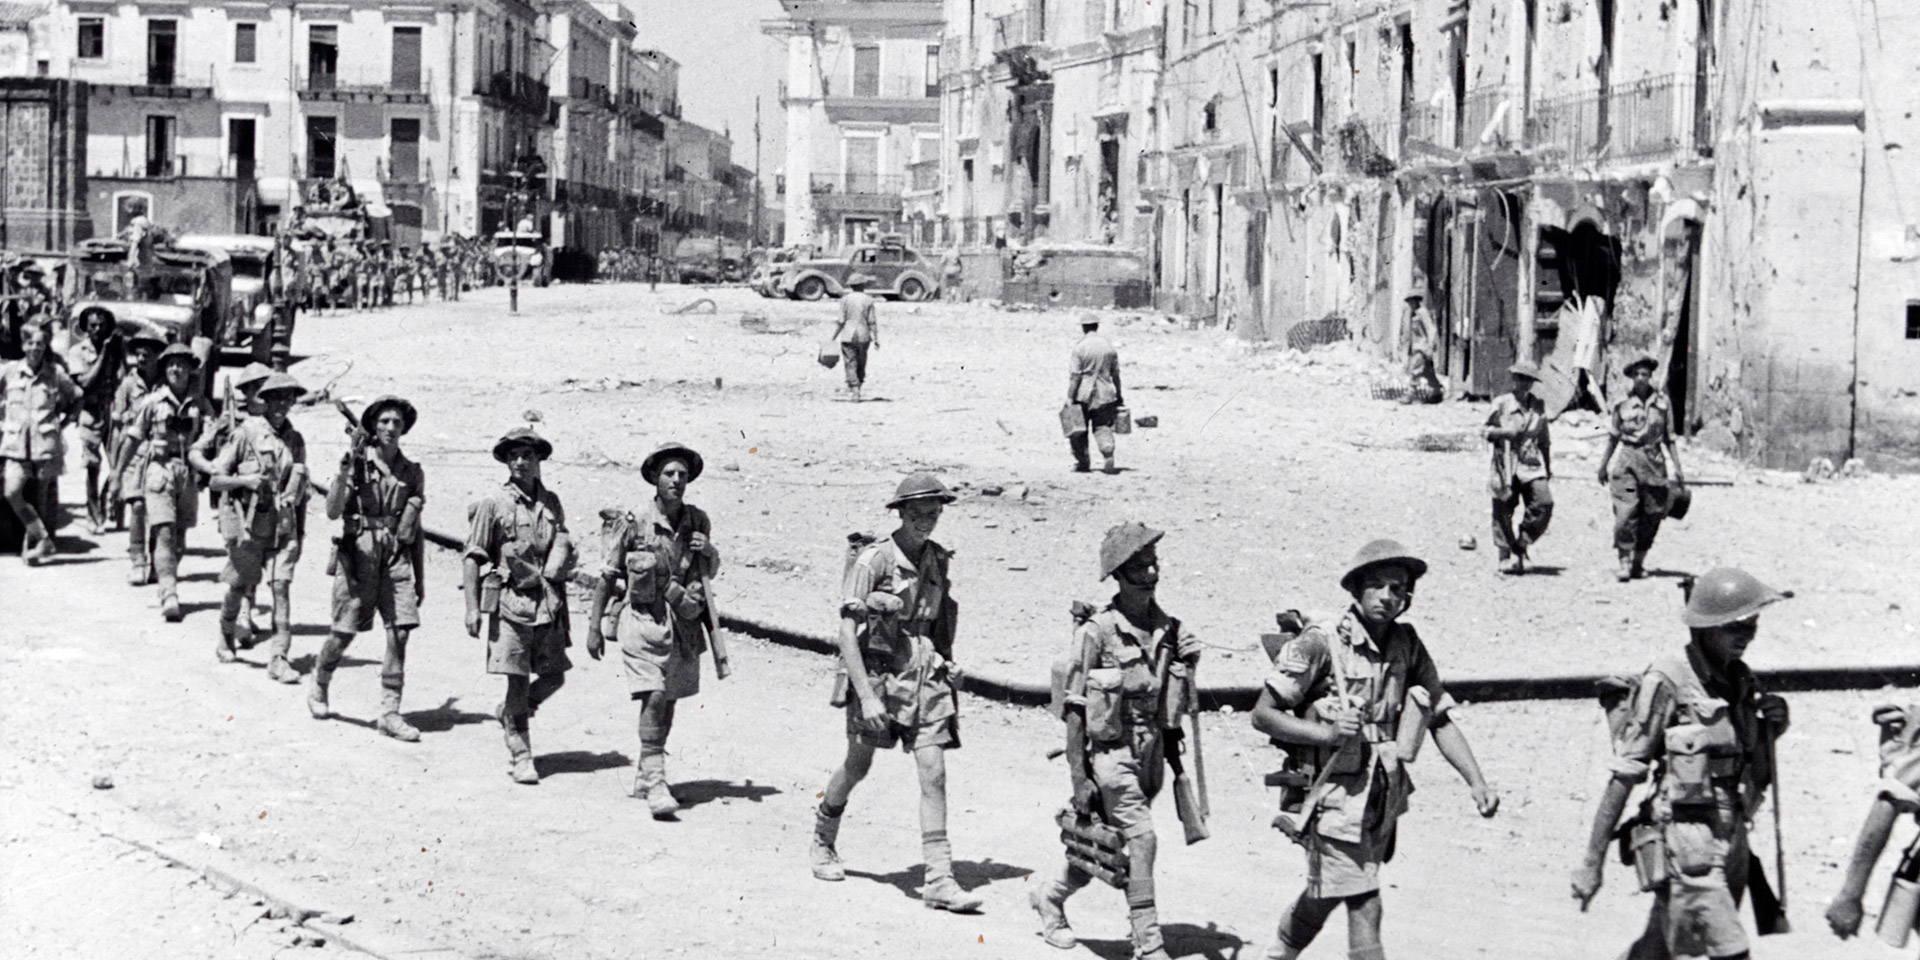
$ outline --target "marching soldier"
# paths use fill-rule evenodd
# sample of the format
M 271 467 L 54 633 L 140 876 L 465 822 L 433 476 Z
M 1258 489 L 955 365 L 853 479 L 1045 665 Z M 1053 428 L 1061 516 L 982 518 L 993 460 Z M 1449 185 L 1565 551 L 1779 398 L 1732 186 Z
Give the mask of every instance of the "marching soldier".
M 1491 481 L 1493 541 L 1498 551 L 1501 573 L 1523 574 L 1531 545 L 1544 534 L 1552 518 L 1553 502 L 1549 483 L 1551 471 L 1549 422 L 1543 401 L 1533 392 L 1540 370 L 1530 361 L 1521 361 L 1510 366 L 1512 391 L 1496 398 L 1482 431 L 1493 450 Z M 1526 509 L 1516 532 L 1514 525 L 1514 512 L 1524 499 Z
M 62 434 L 65 425 L 78 417 L 84 395 L 50 351 L 50 331 L 44 323 L 30 322 L 22 330 L 23 359 L 0 362 L 0 473 L 4 473 L 4 499 L 27 530 L 21 553 L 29 567 L 55 555 L 55 542 L 46 511 L 53 506 L 52 487 L 61 472 L 65 450 Z M 37 484 L 34 502 L 27 500 L 29 482 Z
M 1572 893 L 1583 909 L 1600 888 L 1605 857 L 1632 788 L 1652 775 L 1654 787 L 1625 831 L 1642 888 L 1656 895 L 1646 928 L 1629 952 L 1632 957 L 1701 956 L 1712 958 L 1747 957 L 1748 943 L 1736 906 L 1751 881 L 1757 915 L 1771 894 L 1748 849 L 1747 821 L 1774 774 L 1774 741 L 1788 727 L 1789 711 L 1782 697 L 1761 694 L 1742 656 L 1755 637 L 1762 609 L 1786 597 L 1739 568 L 1716 568 L 1694 582 L 1682 618 L 1692 637 L 1686 647 L 1656 659 L 1636 681 L 1615 683 L 1608 702 L 1615 757 L 1580 865 L 1572 874 Z
M 245 423 L 262 413 L 256 391 L 275 371 L 263 363 L 250 362 L 243 370 L 230 376 L 229 383 L 238 393 L 229 408 L 224 407 L 188 451 L 188 463 L 197 473 L 211 477 L 215 472 L 215 462 Z M 254 618 L 255 587 L 237 612 L 232 637 L 233 645 L 240 649 L 251 649 L 259 640 Z M 221 490 L 215 489 L 209 499 L 210 506 L 222 506 Z M 231 528 L 222 526 L 223 538 L 228 540 L 227 532 Z
M 69 350 L 69 370 L 82 392 L 78 429 L 86 471 L 86 501 L 90 532 L 97 537 L 105 527 L 108 514 L 106 491 L 111 482 L 101 476 L 105 461 L 113 400 L 127 362 L 125 343 L 111 314 L 98 308 L 88 310 L 82 317 L 85 336 L 77 338 Z
M 1104 459 L 1104 473 L 1116 473 L 1114 430 L 1119 411 L 1124 402 L 1117 352 L 1112 343 L 1098 333 L 1099 319 L 1094 313 L 1082 314 L 1080 324 L 1083 336 L 1071 353 L 1067 396 L 1069 403 L 1080 406 L 1086 429 L 1070 434 L 1069 443 L 1075 462 L 1075 472 L 1090 472 L 1088 437 L 1090 431 Z
M 255 393 L 262 413 L 241 423 L 210 466 L 210 488 L 222 494 L 219 520 L 229 559 L 220 579 L 227 587 L 220 615 L 220 641 L 215 653 L 220 662 L 234 662 L 240 640 L 237 622 L 243 606 L 251 613 L 251 597 L 264 577 L 271 591 L 273 631 L 268 676 L 277 682 L 294 685 L 300 678 L 288 661 L 291 644 L 291 581 L 303 548 L 309 479 L 304 438 L 288 419 L 292 406 L 306 391 L 293 376 L 279 371 L 265 378 Z
M 1307 849 L 1307 885 L 1279 921 L 1276 941 L 1264 954 L 1271 960 L 1294 960 L 1317 936 L 1336 907 L 1348 908 L 1349 957 L 1379 960 L 1385 956 L 1381 938 L 1380 868 L 1393 851 L 1397 821 L 1413 788 L 1406 771 L 1430 728 L 1439 750 L 1468 785 L 1479 814 L 1491 818 L 1498 810 L 1498 796 L 1483 779 L 1465 735 L 1449 715 L 1453 704 L 1444 689 L 1436 665 L 1412 625 L 1400 622 L 1428 565 L 1393 540 L 1380 539 L 1361 547 L 1340 582 L 1353 603 L 1333 629 L 1310 625 L 1280 649 L 1252 717 L 1253 726 L 1289 750 L 1281 816 L 1274 824 Z
M 601 576 L 594 592 L 586 644 L 589 655 L 599 661 L 604 649 L 601 618 L 617 581 L 624 578 L 626 603 L 616 630 L 631 698 L 640 702 L 638 729 L 640 747 L 632 796 L 647 801 L 654 819 L 671 819 L 680 807 L 670 788 L 665 769 L 666 742 L 672 729 L 677 701 L 698 694 L 700 657 L 707 647 L 708 606 L 707 583 L 717 572 L 720 553 L 710 541 L 711 523 L 706 513 L 685 500 L 686 489 L 704 470 L 701 455 L 686 446 L 669 442 L 650 454 L 640 466 L 642 478 L 655 486 L 656 495 L 642 514 L 628 516 L 610 539 Z
M 853 789 L 868 775 L 875 750 L 898 746 L 914 755 L 920 782 L 920 815 L 926 883 L 920 893 L 927 908 L 969 913 L 980 910 L 982 898 L 961 888 L 953 877 L 951 846 L 948 835 L 945 750 L 958 747 L 957 708 L 958 671 L 951 661 L 957 607 L 950 596 L 949 550 L 929 539 L 946 504 L 958 499 L 940 480 L 924 473 L 903 479 L 887 506 L 900 512 L 901 524 L 890 538 L 864 547 L 853 562 L 843 583 L 839 644 L 850 692 L 846 705 L 848 748 L 844 763 L 833 773 L 817 812 L 810 861 L 816 879 L 842 881 L 847 874 L 835 847 L 842 817 Z
M 1190 684 L 1201 650 L 1199 639 L 1159 607 L 1154 597 L 1160 574 L 1156 545 L 1165 533 L 1131 521 L 1107 530 L 1100 552 L 1101 577 L 1113 577 L 1117 590 L 1109 606 L 1080 621 L 1068 659 L 1064 691 L 1067 763 L 1072 781 L 1074 812 L 1086 817 L 1097 808 L 1104 822 L 1125 836 L 1128 861 L 1126 891 L 1135 960 L 1165 960 L 1168 956 L 1158 922 L 1153 873 L 1157 847 L 1150 806 L 1163 783 L 1165 755 L 1163 732 L 1180 718 L 1162 716 L 1163 692 L 1171 703 L 1185 698 L 1161 688 L 1160 664 L 1170 665 L 1166 684 Z M 1033 890 L 1029 902 L 1041 918 L 1041 934 L 1049 945 L 1068 950 L 1078 944 L 1064 913 L 1065 901 L 1092 880 L 1088 871 L 1069 860 L 1058 875 Z
M 562 687 L 571 664 L 565 649 L 570 645 L 565 585 L 574 557 L 561 502 L 542 482 L 540 463 L 552 455 L 552 445 L 526 426 L 506 433 L 494 446 L 493 458 L 509 467 L 509 478 L 499 490 L 469 506 L 470 529 L 462 572 L 466 601 L 465 625 L 470 636 L 480 638 L 485 617 L 488 644 L 487 671 L 507 678 L 506 696 L 495 715 L 502 725 L 511 761 L 510 776 L 520 784 L 539 783 L 530 743 L 530 719 L 539 706 Z
M 362 411 L 351 449 L 343 456 L 337 478 L 328 491 L 327 515 L 343 523 L 331 569 L 334 576 L 332 630 L 317 659 L 308 694 L 309 712 L 316 719 L 330 718 L 329 684 L 342 656 L 357 634 L 371 629 L 376 611 L 387 626 L 387 641 L 381 673 L 382 711 L 376 727 L 384 735 L 405 742 L 417 742 L 421 734 L 400 714 L 407 641 L 419 623 L 418 606 L 424 593 L 421 515 L 424 504 L 424 470 L 401 451 L 400 440 L 417 423 L 417 408 L 401 397 L 381 396 Z
M 142 475 L 131 467 L 120 467 L 122 449 L 131 444 L 125 433 L 139 405 L 158 385 L 157 356 L 166 346 L 163 340 L 145 334 L 136 334 L 127 342 L 129 361 L 126 372 L 115 391 L 110 409 L 111 437 L 107 452 L 108 486 L 107 498 L 118 519 L 124 508 L 129 536 L 130 585 L 142 586 L 149 582 L 151 572 L 146 540 L 147 530 Z
M 186 531 L 196 524 L 198 493 L 187 453 L 207 427 L 212 414 L 205 399 L 193 389 L 197 360 L 185 344 L 169 345 L 156 360 L 162 383 L 136 408 L 127 428 L 128 443 L 124 444 L 115 471 L 122 471 L 137 461 L 138 490 L 143 494 L 153 570 L 158 581 L 163 619 L 177 624 L 183 617 L 177 594 L 178 563 L 185 549 Z
M 1674 445 L 1671 407 L 1666 396 L 1651 383 L 1659 361 L 1647 354 L 1630 362 L 1624 371 L 1632 380 L 1632 387 L 1612 405 L 1608 443 L 1600 459 L 1598 480 L 1610 489 L 1614 510 L 1614 539 L 1619 561 L 1617 580 L 1624 581 L 1644 576 L 1644 561 L 1662 521 L 1685 488 L 1682 465 Z M 1667 460 L 1672 465 L 1672 478 L 1668 477 Z

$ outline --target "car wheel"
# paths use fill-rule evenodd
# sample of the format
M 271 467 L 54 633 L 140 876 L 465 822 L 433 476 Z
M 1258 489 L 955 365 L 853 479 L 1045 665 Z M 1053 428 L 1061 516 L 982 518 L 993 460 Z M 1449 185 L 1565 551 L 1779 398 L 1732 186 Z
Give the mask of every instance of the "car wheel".
M 923 301 L 926 297 L 926 286 L 919 279 L 910 277 L 903 280 L 898 287 L 900 297 L 904 300 L 914 302 Z
M 794 289 L 794 296 L 798 299 L 806 301 L 819 301 L 826 293 L 826 286 L 823 280 L 817 277 L 807 277 L 798 282 Z

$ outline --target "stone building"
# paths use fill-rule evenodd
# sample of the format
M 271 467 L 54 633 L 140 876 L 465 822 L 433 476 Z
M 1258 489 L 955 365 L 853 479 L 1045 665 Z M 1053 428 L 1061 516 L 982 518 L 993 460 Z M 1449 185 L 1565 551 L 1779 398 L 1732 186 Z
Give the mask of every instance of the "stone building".
M 936 192 L 941 138 L 940 59 L 942 0 L 782 0 L 785 17 L 764 23 L 762 31 L 787 43 L 787 76 L 780 95 L 786 114 L 785 166 L 777 183 L 783 196 L 786 242 L 830 249 L 862 241 L 871 235 L 909 233 L 924 237 L 932 221 L 924 205 L 917 224 L 906 215 L 905 196 Z

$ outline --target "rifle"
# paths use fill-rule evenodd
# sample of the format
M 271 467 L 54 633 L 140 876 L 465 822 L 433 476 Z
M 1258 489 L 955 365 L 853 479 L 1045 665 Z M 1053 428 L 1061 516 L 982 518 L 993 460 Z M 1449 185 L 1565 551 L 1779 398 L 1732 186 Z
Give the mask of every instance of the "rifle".
M 359 515 L 356 499 L 366 487 L 366 459 L 364 453 L 366 433 L 360 422 L 343 400 L 334 399 L 334 408 L 349 422 L 349 433 L 352 438 L 350 455 L 354 463 L 350 475 L 352 489 L 344 492 L 341 533 L 332 540 L 333 549 L 325 572 L 331 577 L 344 571 L 349 580 L 357 580 L 357 572 L 353 569 L 354 557 L 354 545 L 360 533 Z
M 1172 668 L 1177 652 L 1175 640 L 1178 634 L 1178 621 L 1172 621 L 1161 645 L 1157 672 L 1160 684 L 1160 703 L 1156 721 L 1161 727 L 1165 759 L 1174 776 L 1173 788 L 1176 811 L 1183 825 L 1186 843 L 1190 845 L 1208 838 L 1210 834 L 1205 821 L 1206 814 L 1190 780 L 1181 757 L 1181 750 L 1186 734 L 1180 719 L 1187 712 L 1191 695 L 1190 678 L 1173 676 Z M 1197 740 L 1198 726 L 1196 722 L 1195 731 Z
M 729 653 L 724 635 L 721 631 L 719 619 L 709 577 L 703 573 L 699 580 L 704 602 L 704 613 L 703 620 L 708 630 L 710 650 L 713 657 L 717 679 L 726 679 L 732 672 Z
M 1780 801 L 1779 775 L 1772 724 L 1764 721 L 1759 726 L 1770 784 L 1775 845 L 1775 868 L 1779 886 L 1777 895 L 1768 881 L 1758 856 L 1749 850 L 1749 882 L 1757 932 L 1762 936 L 1791 933 L 1791 926 L 1787 917 L 1787 887 Z

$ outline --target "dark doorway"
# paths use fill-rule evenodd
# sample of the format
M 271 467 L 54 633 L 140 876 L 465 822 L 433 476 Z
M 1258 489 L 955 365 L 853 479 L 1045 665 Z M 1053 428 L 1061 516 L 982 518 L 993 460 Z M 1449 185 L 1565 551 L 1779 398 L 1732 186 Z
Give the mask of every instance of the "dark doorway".
M 228 122 L 228 153 L 231 176 L 241 180 L 252 180 L 256 174 L 256 121 L 251 118 L 230 118 Z
M 390 121 L 390 140 L 387 179 L 398 182 L 414 182 L 419 180 L 419 145 L 421 130 L 421 121 L 415 118 L 395 118 Z
M 309 116 L 307 120 L 307 147 L 308 155 L 307 174 L 308 178 L 325 179 L 336 176 L 336 150 L 338 119 L 334 117 L 323 117 Z
M 173 20 L 149 20 L 148 25 L 147 66 L 147 84 L 152 85 L 173 85 L 176 81 L 177 37 L 177 23 Z
M 169 177 L 182 173 L 176 167 L 175 147 L 176 117 L 155 115 L 146 117 L 146 139 L 145 176 L 150 177 Z

